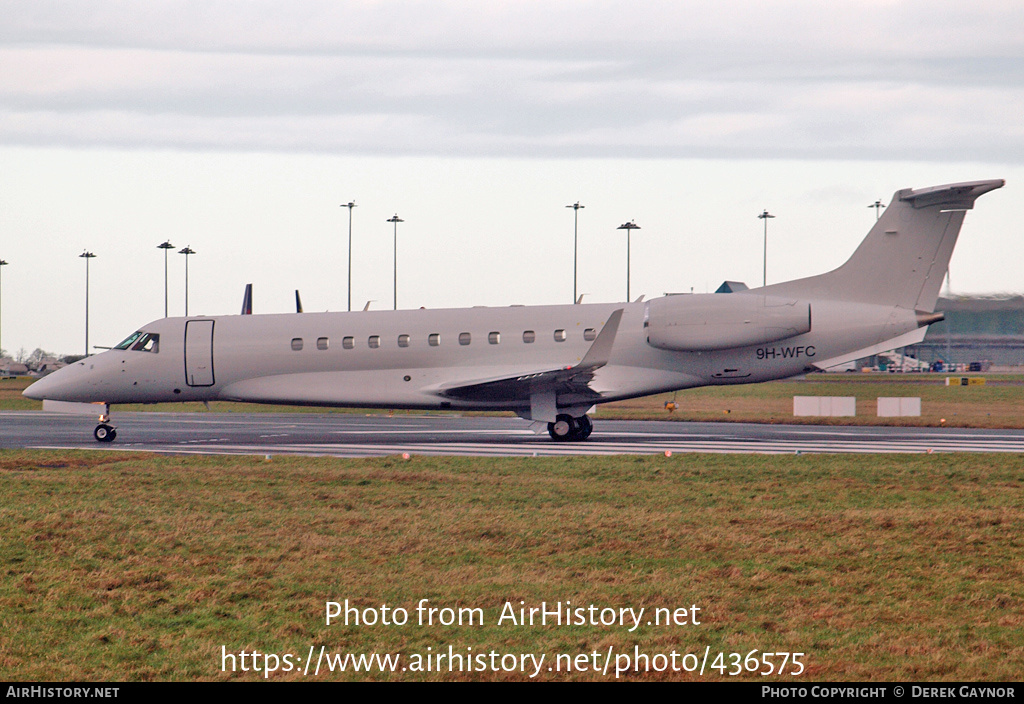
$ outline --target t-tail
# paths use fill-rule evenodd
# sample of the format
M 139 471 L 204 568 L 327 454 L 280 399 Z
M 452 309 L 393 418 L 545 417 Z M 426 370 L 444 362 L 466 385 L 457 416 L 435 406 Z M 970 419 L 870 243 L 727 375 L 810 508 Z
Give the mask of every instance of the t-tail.
M 972 209 L 977 198 L 1004 185 L 1005 181 L 1000 179 L 959 183 L 920 189 L 904 189 L 897 192 L 865 239 L 846 263 L 831 272 L 811 277 L 767 286 L 756 291 L 770 295 L 791 296 L 803 299 L 836 300 L 892 306 L 925 314 L 933 312 L 966 211 Z

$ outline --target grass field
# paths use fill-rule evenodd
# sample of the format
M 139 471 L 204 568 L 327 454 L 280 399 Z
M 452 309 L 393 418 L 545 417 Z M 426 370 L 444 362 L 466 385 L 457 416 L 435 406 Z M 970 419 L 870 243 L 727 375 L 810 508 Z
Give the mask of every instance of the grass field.
M 438 651 L 546 654 L 550 665 L 556 654 L 661 653 L 803 652 L 806 670 L 800 677 L 740 675 L 761 681 L 859 680 L 1019 680 L 1024 668 L 1024 511 L 1021 499 L 1023 458 L 997 455 L 831 456 L 708 456 L 500 459 L 430 458 L 356 460 L 264 457 L 175 457 L 99 452 L 0 451 L 0 680 L 133 680 L 252 679 L 259 674 L 221 672 L 222 649 L 306 656 L 311 645 L 335 652 L 397 652 L 406 658 Z M 638 627 L 496 625 L 501 604 L 567 601 L 604 607 L 700 607 L 700 625 Z M 483 626 L 325 626 L 325 602 L 347 599 L 361 608 L 402 607 L 412 614 L 420 598 L 440 607 L 482 609 Z M 406 673 L 363 675 L 320 672 L 319 679 L 527 679 L 520 673 Z M 542 670 L 539 679 L 612 679 L 591 671 L 568 674 Z M 696 674 L 629 672 L 629 679 L 692 679 Z M 297 672 L 276 672 L 273 679 L 303 679 Z M 703 679 L 730 679 L 710 669 Z
M 996 428 L 1024 428 L 1024 375 L 989 375 L 985 386 L 946 387 L 942 375 L 874 374 L 815 374 L 803 379 L 723 387 L 706 387 L 597 406 L 595 419 L 641 419 L 855 425 L 900 425 Z M 851 418 L 794 418 L 792 396 L 856 396 L 858 416 Z M 922 398 L 922 416 L 913 418 L 877 418 L 877 397 L 914 396 Z M 217 412 L 327 412 L 388 413 L 361 409 L 334 409 L 213 402 L 210 409 Z M 0 410 L 38 410 L 42 403 L 21 397 L 21 392 L 29 383 L 29 379 L 0 380 Z M 169 403 L 165 404 L 116 406 L 115 411 L 147 411 L 206 412 L 206 407 L 198 403 Z M 666 412 L 665 403 L 674 399 L 678 409 L 672 413 Z
M 679 420 L 855 425 L 939 426 L 989 428 L 1024 428 L 1024 383 L 1019 375 L 985 376 L 987 384 L 974 386 L 946 386 L 943 375 L 876 374 L 815 374 L 803 379 L 724 387 L 705 387 L 599 406 L 594 418 L 650 419 L 668 417 Z M 857 416 L 846 418 L 793 417 L 793 396 L 852 396 L 857 398 Z M 878 397 L 921 397 L 921 417 L 877 418 L 877 401 Z M 665 402 L 674 400 L 678 408 L 672 415 L 665 411 Z

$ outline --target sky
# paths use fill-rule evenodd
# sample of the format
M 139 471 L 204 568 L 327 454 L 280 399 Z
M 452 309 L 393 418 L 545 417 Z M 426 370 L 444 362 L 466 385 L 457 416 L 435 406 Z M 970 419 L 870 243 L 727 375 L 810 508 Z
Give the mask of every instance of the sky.
M 347 309 L 348 209 L 339 206 L 353 200 L 353 308 L 391 309 L 395 229 L 387 220 L 397 213 L 398 307 L 570 303 L 573 289 L 573 204 L 579 202 L 578 290 L 587 302 L 618 301 L 626 296 L 626 238 L 618 226 L 632 220 L 641 227 L 630 236 L 631 295 L 713 291 L 725 279 L 761 284 L 764 255 L 763 209 L 769 209 L 767 282 L 820 273 L 842 263 L 873 224 L 875 199 L 888 203 L 896 189 L 1002 177 L 1008 186 L 983 198 L 968 216 L 950 268 L 953 293 L 1023 292 L 1021 218 L 1024 159 L 1024 4 L 1014 1 L 819 0 L 739 1 L 497 0 L 225 1 L 0 1 L 0 260 L 0 347 L 81 355 L 85 344 L 85 260 L 78 255 L 89 249 L 89 345 L 112 345 L 164 313 L 164 252 L 156 246 L 168 239 L 169 314 L 184 314 L 184 246 L 189 245 L 189 313 L 237 314 L 246 282 L 254 284 L 255 313 L 292 312 L 297 288 L 307 311 Z

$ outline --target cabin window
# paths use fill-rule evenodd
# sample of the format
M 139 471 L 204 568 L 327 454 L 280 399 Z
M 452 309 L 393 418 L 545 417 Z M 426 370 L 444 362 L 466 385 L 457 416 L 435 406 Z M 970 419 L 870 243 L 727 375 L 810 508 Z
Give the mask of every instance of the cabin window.
M 343 337 L 342 343 L 343 349 L 354 349 L 354 337 L 350 336 L 345 336 L 347 337 Z
M 433 333 L 428 336 L 428 344 L 435 347 L 439 346 L 441 339 L 440 334 L 436 333 Z
M 459 345 L 467 346 L 471 344 L 471 334 L 468 332 L 462 332 L 459 336 Z
M 535 331 L 531 330 L 523 331 L 523 342 L 529 344 L 535 343 L 536 338 Z
M 317 339 L 317 350 L 325 351 L 329 349 L 329 338 L 325 337 L 321 337 Z
M 294 351 L 301 351 L 303 348 L 303 338 L 293 338 L 291 341 L 291 349 Z
M 496 345 L 500 344 L 500 332 L 490 332 L 488 336 L 488 342 L 492 345 Z
M 554 331 L 554 340 L 557 342 L 564 342 L 567 338 L 565 329 L 559 329 Z
M 398 346 L 402 348 L 406 348 L 410 346 L 410 335 L 406 334 L 398 335 Z
M 597 335 L 595 328 L 587 328 L 584 332 L 584 339 L 587 341 L 592 341 L 596 339 Z
M 373 335 L 368 338 L 368 346 L 372 349 L 376 349 L 380 347 L 380 335 Z

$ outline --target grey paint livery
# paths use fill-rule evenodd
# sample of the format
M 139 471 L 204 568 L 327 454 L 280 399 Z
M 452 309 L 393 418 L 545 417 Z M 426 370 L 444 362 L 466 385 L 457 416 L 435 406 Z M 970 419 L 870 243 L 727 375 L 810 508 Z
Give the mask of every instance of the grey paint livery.
M 37 381 L 23 393 L 30 398 L 106 404 L 222 400 L 332 406 L 422 409 L 510 410 L 529 420 L 544 422 L 554 440 L 584 440 L 593 428 L 586 412 L 596 404 L 696 386 L 747 383 L 778 379 L 921 341 L 929 324 L 941 319 L 933 310 L 965 213 L 980 195 L 1005 185 L 1001 179 L 899 191 L 848 262 L 830 273 L 730 294 L 675 295 L 642 302 L 524 307 L 166 318 L 145 325 L 138 343 L 90 357 Z M 95 437 L 109 441 L 116 434 L 103 413 Z

